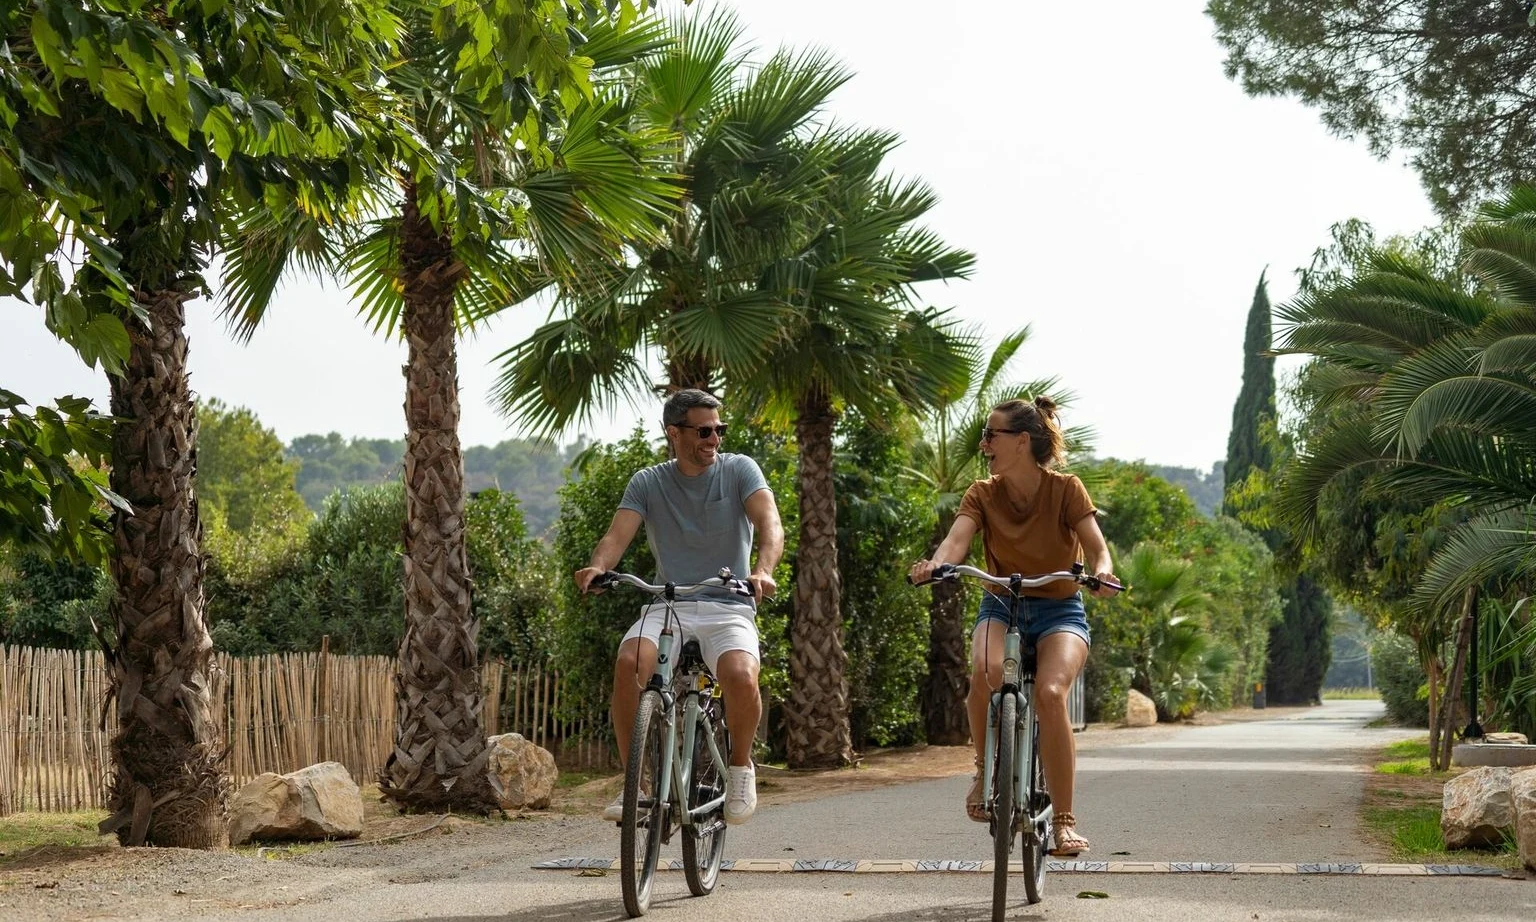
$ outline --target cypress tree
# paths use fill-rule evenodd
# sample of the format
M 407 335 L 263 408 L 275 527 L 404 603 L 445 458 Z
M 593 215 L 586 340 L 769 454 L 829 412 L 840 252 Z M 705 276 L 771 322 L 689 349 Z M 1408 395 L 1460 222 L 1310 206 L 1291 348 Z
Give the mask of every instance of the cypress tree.
M 1323 587 L 1303 572 L 1281 588 L 1285 602 L 1283 619 L 1271 626 L 1266 674 L 1267 702 L 1278 705 L 1300 705 L 1312 703 L 1318 699 L 1324 678 L 1331 660 L 1331 624 L 1332 600 Z
M 1263 420 L 1275 417 L 1274 357 L 1266 354 L 1271 346 L 1271 309 L 1265 276 L 1261 273 L 1248 315 L 1243 348 L 1244 361 L 1241 387 L 1234 409 L 1224 469 L 1224 494 L 1247 477 L 1252 469 L 1269 470 L 1272 460 L 1269 448 L 1261 442 L 1260 430 Z M 1234 512 L 1224 498 L 1224 511 L 1229 515 Z
M 1331 656 L 1331 599 L 1319 584 L 1304 574 L 1295 574 L 1281 587 L 1285 602 L 1283 619 L 1271 627 L 1266 671 L 1267 701 L 1277 704 L 1308 704 L 1318 696 Z M 1274 461 L 1270 447 L 1260 438 L 1263 421 L 1276 417 L 1274 358 L 1267 354 L 1271 346 L 1271 310 L 1265 275 L 1261 273 L 1248 315 L 1243 348 L 1244 360 L 1242 384 L 1234 409 L 1224 470 L 1225 496 L 1254 470 L 1269 471 Z M 1283 542 L 1283 536 L 1272 530 L 1262 535 L 1272 550 Z M 1224 512 L 1234 514 L 1229 500 L 1224 500 Z

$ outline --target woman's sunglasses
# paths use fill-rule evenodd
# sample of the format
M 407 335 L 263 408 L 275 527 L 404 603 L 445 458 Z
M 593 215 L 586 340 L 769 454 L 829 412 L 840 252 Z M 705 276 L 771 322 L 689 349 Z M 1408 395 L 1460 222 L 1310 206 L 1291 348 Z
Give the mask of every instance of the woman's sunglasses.
M 1021 434 L 1023 430 L 984 427 L 981 431 L 981 437 L 982 441 L 989 442 L 993 440 L 994 436 L 1002 434 Z

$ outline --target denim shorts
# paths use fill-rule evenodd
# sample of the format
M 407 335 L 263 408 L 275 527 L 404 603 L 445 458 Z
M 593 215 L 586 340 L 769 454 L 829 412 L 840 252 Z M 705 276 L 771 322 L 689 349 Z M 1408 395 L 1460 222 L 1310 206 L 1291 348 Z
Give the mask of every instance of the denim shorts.
M 1064 599 L 1048 599 L 1021 597 L 1018 601 L 1018 615 L 1021 630 L 1028 645 L 1035 645 L 1043 637 L 1053 633 L 1066 632 L 1077 635 L 1091 646 L 1091 635 L 1080 593 Z M 989 620 L 995 620 L 1006 626 L 1009 622 L 1009 601 L 984 591 L 977 618 L 977 625 Z

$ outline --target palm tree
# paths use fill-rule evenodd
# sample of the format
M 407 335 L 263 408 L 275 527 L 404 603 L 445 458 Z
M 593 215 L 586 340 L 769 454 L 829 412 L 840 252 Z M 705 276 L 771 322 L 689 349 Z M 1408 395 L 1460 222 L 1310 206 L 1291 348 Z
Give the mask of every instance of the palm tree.
M 750 65 L 738 22 L 729 11 L 717 8 L 672 21 L 668 47 L 638 63 L 629 88 L 637 131 L 670 133 L 677 139 L 668 162 L 679 179 L 683 206 L 671 216 L 662 239 L 631 240 L 632 258 L 596 283 L 564 288 L 554 319 L 499 357 L 503 365 L 495 396 L 503 412 L 544 435 L 559 433 L 622 400 L 634 402 L 654 389 L 668 392 L 689 386 L 718 391 L 728 369 L 742 370 L 760 364 L 768 346 L 783 334 L 790 314 L 789 281 L 776 269 L 803 239 L 800 231 L 823 173 L 790 144 L 809 130 L 826 99 L 849 75 L 823 52 L 778 52 L 762 65 Z M 644 362 L 653 349 L 665 366 L 661 383 L 653 382 Z
M 771 417 L 792 418 L 798 447 L 799 541 L 795 561 L 794 615 L 791 622 L 790 697 L 787 709 L 788 761 L 794 768 L 844 765 L 852 761 L 845 651 L 842 644 L 834 482 L 834 427 L 844 405 L 857 408 L 866 420 L 877 420 L 938 405 L 944 396 L 961 391 L 975 345 L 938 311 L 911 309 L 914 284 L 924 281 L 967 277 L 974 255 L 951 247 L 915 224 L 937 201 L 922 183 L 893 181 L 879 176 L 881 162 L 896 140 L 889 134 L 828 129 L 806 143 L 807 159 L 821 163 L 827 175 L 807 245 L 777 270 L 798 281 L 793 325 L 774 345 L 764 365 L 739 384 L 742 393 L 762 395 L 760 407 Z
M 397 5 L 406 30 L 406 57 L 389 70 L 386 88 L 394 127 L 374 143 L 388 153 L 379 170 L 395 187 L 392 194 L 366 187 L 332 215 L 309 215 L 297 201 L 278 211 L 253 209 L 232 254 L 230 313 L 247 336 L 255 328 L 288 261 L 297 255 L 312 269 L 340 263 L 374 328 L 401 334 L 407 343 L 404 539 L 405 632 L 400 645 L 395 742 L 380 779 L 382 793 L 402 810 L 492 812 L 499 806 L 490 781 L 467 553 L 456 351 L 458 333 L 558 282 L 580 288 L 584 271 L 610 275 L 619 240 L 650 235 L 674 196 L 667 176 L 656 165 L 657 136 L 617 127 L 628 119 L 623 100 L 580 91 L 589 78 L 658 47 L 655 21 L 568 20 L 564 4 L 535 0 L 511 11 L 470 4 L 419 6 L 403 0 Z M 505 56 L 496 48 L 530 48 L 528 55 Z M 572 32 L 583 40 L 571 49 Z
M 980 432 L 992 407 L 1003 401 L 1048 393 L 1062 405 L 1068 404 L 1071 396 L 1058 392 L 1056 378 L 1019 383 L 1004 378 L 1030 333 L 1028 325 L 1005 335 L 983 364 L 979 356 L 967 363 L 964 385 L 954 393 L 944 393 L 928 420 L 926 437 L 914 447 L 913 474 L 936 494 L 938 518 L 927 550 L 931 554 L 951 529 L 964 491 L 984 474 L 977 448 Z M 934 583 L 930 604 L 929 670 L 922 697 L 926 741 L 936 745 L 965 745 L 970 738 L 963 705 L 968 691 L 970 669 L 966 656 L 966 594 L 963 582 Z M 1073 436 L 1079 443 L 1088 434 L 1076 429 Z
M 1126 646 L 1132 677 L 1132 687 L 1154 700 L 1161 720 L 1177 719 L 1199 699 L 1203 662 L 1209 656 L 1217 657 L 1216 664 L 1223 672 L 1231 654 L 1216 651 L 1200 624 L 1192 618 L 1207 606 L 1210 598 L 1190 585 L 1191 564 L 1150 541 L 1139 542 L 1118 570 L 1135 592 L 1108 601 L 1118 612 L 1129 634 Z
M 1318 540 L 1320 499 L 1354 484 L 1353 496 L 1384 496 L 1422 517 L 1452 515 L 1456 519 L 1446 540 L 1412 569 L 1413 593 L 1403 606 L 1398 621 L 1418 642 L 1430 681 L 1432 741 L 1445 723 L 1437 706 L 1444 667 L 1439 653 L 1454 621 L 1459 622 L 1457 650 L 1465 650 L 1479 593 L 1520 590 L 1531 578 L 1532 496 L 1536 494 L 1536 348 L 1536 196 L 1531 190 L 1520 190 L 1484 209 L 1478 221 L 1461 232 L 1463 278 L 1443 278 L 1390 253 L 1375 253 L 1362 272 L 1288 306 L 1286 348 L 1316 356 L 1314 398 L 1324 413 L 1280 487 L 1276 511 L 1306 541 Z M 1447 700 L 1459 695 L 1453 666 Z M 1436 746 L 1437 765 L 1449 754 Z
M 230 210 L 283 186 L 317 188 L 326 180 L 310 166 L 346 149 L 361 72 L 375 67 L 393 42 L 394 20 L 371 0 L 322 5 L 248 2 L 122 8 L 40 0 L 6 7 L 3 95 L 5 186 L 27 187 L 46 207 L 22 217 L 23 233 L 6 232 L 7 262 L 17 254 L 9 246 L 22 239 L 25 261 L 53 280 L 40 295 L 52 314 L 82 326 L 113 313 L 127 331 L 122 372 L 110 377 L 114 434 L 110 485 L 127 503 L 114 511 L 110 567 L 116 585 L 111 630 L 99 632 L 108 658 L 119 727 L 113 742 L 108 818 L 100 827 L 127 845 L 214 847 L 226 842 L 222 727 L 211 697 L 212 644 L 204 617 L 201 530 L 194 490 L 196 427 L 186 370 L 185 305 L 202 294 L 204 270 Z M 66 287 L 56 263 L 63 244 L 79 245 L 81 260 Z
M 1327 423 L 1314 432 L 1281 486 L 1276 511 L 1306 539 L 1316 534 L 1318 498 L 1334 482 L 1363 470 L 1377 488 L 1422 507 L 1449 502 L 1472 516 L 1425 568 L 1416 598 L 1421 611 L 1454 604 L 1465 589 L 1493 578 L 1514 578 L 1529 572 L 1527 511 L 1536 487 L 1536 388 L 1530 343 L 1536 331 L 1536 261 L 1532 255 L 1536 193 L 1522 190 L 1484 211 L 1482 220 L 1463 231 L 1464 266 L 1474 282 L 1470 288 L 1436 278 L 1392 253 L 1378 253 L 1361 275 L 1286 306 L 1283 351 L 1314 355 L 1318 363 L 1310 388 Z

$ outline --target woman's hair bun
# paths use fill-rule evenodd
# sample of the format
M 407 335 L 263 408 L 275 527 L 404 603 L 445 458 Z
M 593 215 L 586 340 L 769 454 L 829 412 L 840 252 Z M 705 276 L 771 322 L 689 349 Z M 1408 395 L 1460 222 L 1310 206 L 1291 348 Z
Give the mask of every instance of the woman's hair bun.
M 1036 409 L 1041 413 L 1049 417 L 1054 418 L 1057 408 L 1057 404 L 1049 397 L 1041 395 L 1034 397 L 1032 402 Z

